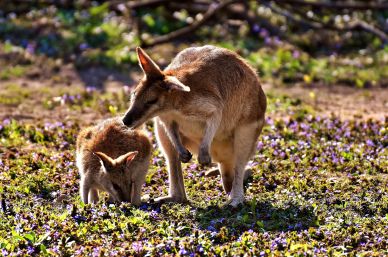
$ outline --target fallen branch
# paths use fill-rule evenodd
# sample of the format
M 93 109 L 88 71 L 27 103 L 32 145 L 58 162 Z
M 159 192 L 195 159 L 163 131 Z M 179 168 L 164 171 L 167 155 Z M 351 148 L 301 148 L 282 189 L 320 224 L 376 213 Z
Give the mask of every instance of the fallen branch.
M 225 11 L 227 18 L 232 19 L 242 20 L 247 22 L 251 30 L 252 34 L 257 35 L 257 31 L 255 31 L 255 26 L 259 25 L 260 27 L 264 27 L 269 31 L 271 35 L 281 36 L 280 30 L 276 27 L 267 19 L 259 16 L 253 11 L 246 8 L 241 4 L 234 4 L 226 7 Z M 187 4 L 183 3 L 172 2 L 169 7 L 175 10 L 184 9 L 193 14 L 205 12 L 209 9 L 209 5 L 204 2 L 194 1 Z
M 388 10 L 388 3 L 383 3 L 371 2 L 367 3 L 367 1 L 363 2 L 333 2 L 321 1 L 315 2 L 299 0 L 274 0 L 274 2 L 281 3 L 286 3 L 291 4 L 295 6 L 299 6 L 302 5 L 314 7 L 319 8 L 343 9 L 362 10 L 374 9 L 375 10 Z
M 361 20 L 355 20 L 350 26 L 346 27 L 344 27 L 344 30 L 363 30 L 368 32 L 380 38 L 383 42 L 387 43 L 388 41 L 388 37 L 386 33 L 373 25 Z
M 148 42 L 144 42 L 143 41 L 142 46 L 152 46 L 170 41 L 177 38 L 187 34 L 191 33 L 196 30 L 202 25 L 208 21 L 211 18 L 219 11 L 223 9 L 229 5 L 233 3 L 238 2 L 238 0 L 228 0 L 217 4 L 210 4 L 209 8 L 205 14 L 203 15 L 202 19 L 194 21 L 192 24 L 186 27 L 177 30 L 167 34 L 155 38 Z
M 325 23 L 316 21 L 307 20 L 305 16 L 303 18 L 294 16 L 290 11 L 289 13 L 286 9 L 282 9 L 270 4 L 266 2 L 262 4 L 270 8 L 274 12 L 279 14 L 294 22 L 313 29 L 325 29 L 339 31 L 347 31 L 362 30 L 374 35 L 381 39 L 384 42 L 388 42 L 388 36 L 385 32 L 378 28 L 364 21 L 360 20 L 355 20 L 351 22 L 345 26 L 337 26 L 333 24 Z

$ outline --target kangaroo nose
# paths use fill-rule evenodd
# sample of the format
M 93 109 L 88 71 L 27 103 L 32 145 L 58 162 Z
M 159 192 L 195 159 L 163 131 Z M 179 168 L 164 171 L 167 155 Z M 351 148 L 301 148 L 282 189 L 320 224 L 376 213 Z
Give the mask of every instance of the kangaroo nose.
M 132 125 L 133 121 L 132 117 L 129 115 L 125 115 L 125 116 L 122 121 L 123 121 L 124 125 L 128 126 L 129 127 Z

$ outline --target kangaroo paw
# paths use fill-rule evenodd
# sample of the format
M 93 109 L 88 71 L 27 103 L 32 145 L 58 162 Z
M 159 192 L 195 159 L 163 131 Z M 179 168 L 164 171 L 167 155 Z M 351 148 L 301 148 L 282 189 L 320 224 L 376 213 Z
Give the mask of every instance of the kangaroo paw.
M 183 151 L 185 152 L 180 152 L 179 155 L 180 160 L 182 163 L 186 163 L 190 161 L 192 157 L 192 154 L 187 150 Z
M 251 177 L 252 177 L 253 173 L 252 169 L 249 168 L 245 170 L 244 177 L 244 181 L 245 181 Z

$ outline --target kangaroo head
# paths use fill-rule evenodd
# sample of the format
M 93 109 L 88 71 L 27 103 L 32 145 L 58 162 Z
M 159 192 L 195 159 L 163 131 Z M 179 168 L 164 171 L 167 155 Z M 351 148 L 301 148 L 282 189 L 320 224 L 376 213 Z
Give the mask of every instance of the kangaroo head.
M 124 201 L 130 202 L 133 197 L 132 194 L 133 190 L 132 189 L 131 173 L 131 169 L 132 162 L 138 153 L 137 150 L 133 152 L 129 152 L 118 157 L 114 159 L 101 152 L 96 152 L 94 153 L 100 160 L 104 178 L 99 181 L 101 185 L 110 195 L 114 200 L 119 202 Z
M 189 92 L 190 88 L 186 86 L 176 77 L 164 73 L 159 67 L 142 49 L 138 47 L 137 52 L 140 67 L 142 68 L 144 74 L 143 78 L 132 92 L 130 106 L 123 119 L 124 124 L 129 127 L 137 127 L 148 120 L 164 112 L 174 109 L 174 107 L 169 99 L 174 96 L 177 92 Z

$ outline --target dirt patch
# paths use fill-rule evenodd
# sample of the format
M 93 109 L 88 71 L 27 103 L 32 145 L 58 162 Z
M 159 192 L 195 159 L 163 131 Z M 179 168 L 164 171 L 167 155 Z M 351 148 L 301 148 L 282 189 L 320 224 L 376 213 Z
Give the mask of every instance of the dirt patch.
M 47 121 L 59 120 L 63 121 L 70 120 L 79 120 L 83 123 L 90 123 L 96 119 L 105 118 L 100 114 L 92 109 L 81 112 L 64 107 L 59 106 L 51 110 L 44 107 L 44 99 L 60 94 L 62 88 L 69 92 L 74 90 L 91 86 L 105 91 L 109 91 L 113 92 L 119 90 L 125 85 L 133 86 L 141 77 L 141 73 L 135 69 L 126 73 L 122 73 L 115 71 L 98 67 L 92 67 L 85 70 L 79 71 L 70 66 L 64 66 L 56 73 L 51 76 L 45 76 L 34 80 L 30 77 L 18 78 L 0 81 L 0 96 L 7 98 L 9 95 L 13 96 L 9 88 L 15 87 L 19 87 L 22 92 L 15 90 L 14 95 L 25 94 L 25 97 L 19 98 L 13 103 L 0 103 L 0 120 L 7 119 L 5 118 L 31 122 L 40 120 Z M 368 119 L 383 120 L 387 118 L 388 112 L 388 88 L 377 88 L 361 89 L 338 85 L 334 86 L 304 86 L 298 85 L 290 87 L 284 86 L 275 86 L 268 84 L 263 84 L 265 92 L 270 92 L 276 95 L 287 95 L 293 98 L 299 98 L 303 102 L 312 106 L 318 115 L 330 115 L 334 114 L 342 119 L 360 119 L 364 120 Z
M 290 87 L 282 86 L 273 86 L 269 84 L 264 84 L 263 86 L 265 91 L 270 91 L 276 94 L 285 94 L 291 97 L 300 99 L 304 102 L 314 107 L 314 108 L 319 115 L 324 115 L 328 116 L 333 114 L 343 120 L 352 119 L 360 119 L 365 120 L 369 119 L 380 120 L 388 119 L 388 88 L 376 88 L 360 89 L 341 85 L 329 86 L 322 86 L 318 85 L 314 86 L 304 86 L 298 85 Z

